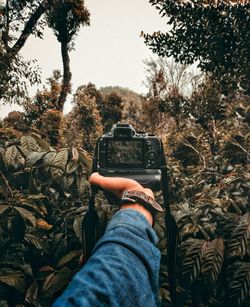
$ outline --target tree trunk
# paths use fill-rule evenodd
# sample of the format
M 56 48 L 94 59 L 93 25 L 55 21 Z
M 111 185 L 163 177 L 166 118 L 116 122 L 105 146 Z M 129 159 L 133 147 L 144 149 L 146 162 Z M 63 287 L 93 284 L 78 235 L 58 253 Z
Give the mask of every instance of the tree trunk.
M 63 78 L 61 91 L 60 96 L 57 103 L 56 109 L 60 111 L 63 111 L 63 107 L 67 97 L 67 95 L 70 91 L 71 87 L 70 80 L 71 82 L 71 77 L 72 75 L 70 69 L 70 62 L 68 45 L 67 43 L 62 41 L 61 44 L 61 52 L 63 63 Z
M 32 32 L 37 23 L 40 18 L 45 12 L 49 5 L 52 1 L 50 0 L 43 0 L 37 8 L 35 12 L 31 15 L 29 20 L 27 22 L 20 36 L 14 45 L 10 50 L 10 52 L 11 58 L 12 58 L 17 55 L 17 54 L 24 45 L 27 40 L 29 36 Z

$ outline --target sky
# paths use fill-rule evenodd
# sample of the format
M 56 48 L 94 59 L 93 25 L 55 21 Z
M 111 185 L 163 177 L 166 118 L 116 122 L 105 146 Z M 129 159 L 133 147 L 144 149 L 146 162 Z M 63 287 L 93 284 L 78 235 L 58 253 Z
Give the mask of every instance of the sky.
M 138 93 L 145 93 L 146 89 L 142 82 L 145 80 L 145 65 L 143 61 L 154 56 L 151 50 L 144 44 L 144 40 L 140 36 L 141 30 L 148 34 L 159 30 L 166 31 L 167 27 L 165 18 L 161 18 L 156 9 L 149 4 L 148 0 L 85 0 L 85 4 L 90 12 L 90 26 L 82 27 L 75 41 L 75 50 L 70 53 L 72 78 L 72 88 L 74 93 L 78 86 L 91 82 L 98 88 L 106 86 L 119 86 L 128 88 Z M 62 70 L 62 63 L 59 44 L 51 31 L 47 29 L 44 34 L 43 40 L 31 36 L 22 50 L 22 54 L 25 59 L 37 59 L 37 63 L 41 66 L 43 85 L 47 77 L 51 76 L 53 70 L 58 69 Z M 15 106 L 4 106 L 0 105 L 0 117 L 4 117 L 11 111 L 18 108 Z M 69 95 L 65 108 L 65 112 L 69 111 L 71 107 L 71 98 Z M 33 95 L 37 89 L 33 87 L 29 92 Z

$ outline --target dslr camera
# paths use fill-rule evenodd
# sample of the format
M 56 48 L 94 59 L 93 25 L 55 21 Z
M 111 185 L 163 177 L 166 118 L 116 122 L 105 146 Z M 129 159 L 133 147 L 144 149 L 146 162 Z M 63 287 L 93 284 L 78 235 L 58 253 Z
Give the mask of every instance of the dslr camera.
M 122 177 L 134 179 L 143 186 L 158 192 L 161 188 L 161 161 L 163 149 L 161 140 L 155 135 L 142 132 L 136 132 L 132 125 L 124 123 L 118 123 L 113 126 L 110 132 L 106 133 L 98 140 L 97 149 L 97 170 L 102 176 L 117 177 Z

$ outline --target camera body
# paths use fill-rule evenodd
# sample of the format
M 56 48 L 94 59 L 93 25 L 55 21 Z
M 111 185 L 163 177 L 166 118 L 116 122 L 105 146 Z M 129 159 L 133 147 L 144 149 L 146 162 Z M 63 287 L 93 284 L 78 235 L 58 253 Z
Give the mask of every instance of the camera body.
M 132 125 L 122 123 L 118 123 L 113 126 L 110 132 L 103 135 L 99 140 L 97 145 L 98 150 L 97 159 L 97 170 L 101 175 L 111 177 L 122 177 L 134 179 L 142 185 L 155 191 L 161 190 L 161 169 L 162 145 L 161 140 L 157 137 L 155 135 L 142 132 L 136 132 Z

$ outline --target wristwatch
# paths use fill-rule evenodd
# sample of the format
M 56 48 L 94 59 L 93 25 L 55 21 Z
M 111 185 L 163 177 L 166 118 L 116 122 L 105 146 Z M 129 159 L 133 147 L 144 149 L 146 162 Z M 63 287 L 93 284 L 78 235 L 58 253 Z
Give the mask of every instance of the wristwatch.
M 137 203 L 140 204 L 150 211 L 153 216 L 154 217 L 157 212 L 163 212 L 163 210 L 162 208 L 153 198 L 149 196 L 145 193 L 141 191 L 135 190 L 125 190 L 122 196 L 120 205 L 127 204 L 133 204 Z

